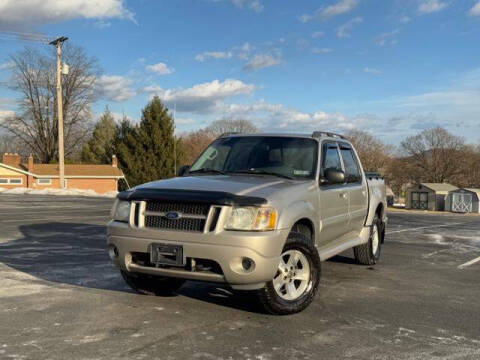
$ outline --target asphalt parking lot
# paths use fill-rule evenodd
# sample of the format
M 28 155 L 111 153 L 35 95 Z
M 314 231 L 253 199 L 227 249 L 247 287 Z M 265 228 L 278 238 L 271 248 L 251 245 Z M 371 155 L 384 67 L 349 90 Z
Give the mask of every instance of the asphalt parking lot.
M 470 262 L 480 256 L 480 216 L 468 215 L 391 212 L 381 262 L 374 267 L 355 265 L 351 250 L 324 263 L 320 290 L 314 302 L 306 311 L 292 316 L 278 317 L 262 314 L 248 297 L 232 294 L 228 288 L 212 284 L 188 283 L 174 297 L 150 297 L 134 294 L 123 282 L 119 274 L 111 265 L 105 247 L 105 224 L 108 220 L 112 199 L 69 197 L 0 195 L 0 359 L 209 359 L 333 359 L 342 358 L 365 359 L 480 359 L 480 262 Z

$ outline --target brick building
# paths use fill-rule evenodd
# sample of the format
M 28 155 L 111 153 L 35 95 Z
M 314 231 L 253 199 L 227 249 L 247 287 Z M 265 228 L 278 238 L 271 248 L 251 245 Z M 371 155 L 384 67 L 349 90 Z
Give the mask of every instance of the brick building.
M 60 188 L 59 173 L 59 169 L 58 164 L 35 164 L 31 155 L 26 165 L 21 162 L 21 156 L 17 154 L 10 154 L 6 153 L 2 157 L 0 164 L 0 187 L 5 188 L 11 188 L 22 187 L 35 189 L 56 188 Z M 124 175 L 117 165 L 117 158 L 113 156 L 111 165 L 77 164 L 65 164 L 65 180 L 67 189 L 81 189 L 86 190 L 91 189 L 98 193 L 104 193 L 118 190 L 118 180 L 124 179 Z

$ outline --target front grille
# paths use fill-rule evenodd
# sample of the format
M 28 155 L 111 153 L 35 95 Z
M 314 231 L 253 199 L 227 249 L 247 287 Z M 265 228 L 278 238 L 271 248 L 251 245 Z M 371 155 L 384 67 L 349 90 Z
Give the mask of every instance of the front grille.
M 145 210 L 144 227 L 177 231 L 199 232 L 203 232 L 205 226 L 210 206 L 211 205 L 199 203 L 182 203 L 155 201 L 148 201 L 145 205 Z M 174 219 L 169 219 L 164 215 L 170 212 L 178 212 L 181 217 Z
M 175 203 L 169 202 L 149 201 L 146 205 L 146 210 L 154 212 L 163 212 L 176 211 L 184 214 L 201 215 L 207 215 L 209 210 L 210 205 L 206 204 L 196 203 Z
M 200 219 L 184 218 L 173 220 L 168 219 L 158 216 L 151 216 L 147 215 L 145 218 L 145 226 L 147 227 L 163 229 L 189 231 L 202 232 L 204 228 L 205 223 L 205 219 Z

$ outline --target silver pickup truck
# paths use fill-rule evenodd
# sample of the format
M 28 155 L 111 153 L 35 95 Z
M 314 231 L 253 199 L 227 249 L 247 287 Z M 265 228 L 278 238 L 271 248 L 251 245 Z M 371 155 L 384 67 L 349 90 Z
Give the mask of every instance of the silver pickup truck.
M 187 280 L 224 283 L 237 290 L 249 290 L 257 296 L 267 312 L 275 314 L 289 314 L 303 310 L 311 303 L 319 286 L 321 262 L 352 247 L 358 264 L 373 265 L 378 261 L 385 233 L 386 215 L 386 196 L 384 180 L 377 174 L 366 174 L 351 143 L 340 135 L 315 131 L 312 135 L 258 134 L 226 134 L 215 140 L 199 157 L 191 167 L 182 167 L 177 177 L 144 184 L 127 191 L 119 193 L 112 210 L 112 219 L 108 225 L 108 248 L 111 259 L 129 285 L 140 293 L 158 295 L 175 291 Z

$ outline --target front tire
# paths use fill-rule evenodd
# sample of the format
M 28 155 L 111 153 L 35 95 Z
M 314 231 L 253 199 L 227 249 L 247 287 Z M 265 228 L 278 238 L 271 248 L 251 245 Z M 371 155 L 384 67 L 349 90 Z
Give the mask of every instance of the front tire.
M 260 302 L 266 311 L 272 314 L 279 315 L 284 315 L 296 313 L 301 311 L 308 307 L 313 300 L 318 289 L 320 278 L 321 269 L 320 260 L 317 250 L 310 239 L 301 233 L 291 232 L 283 249 L 281 254 L 279 267 L 273 280 L 269 281 L 264 288 L 258 290 L 257 295 Z
M 373 265 L 378 262 L 380 257 L 383 232 L 382 231 L 383 227 L 380 219 L 377 213 L 373 221 L 370 234 L 369 239 L 367 243 L 354 247 L 354 255 L 356 260 L 359 264 L 366 265 Z
M 128 272 L 121 269 L 121 274 L 127 284 L 134 290 L 139 293 L 143 295 L 148 295 L 153 296 L 157 295 L 164 296 L 173 294 L 177 290 L 186 282 L 182 279 L 154 276 L 146 274 L 134 273 Z

